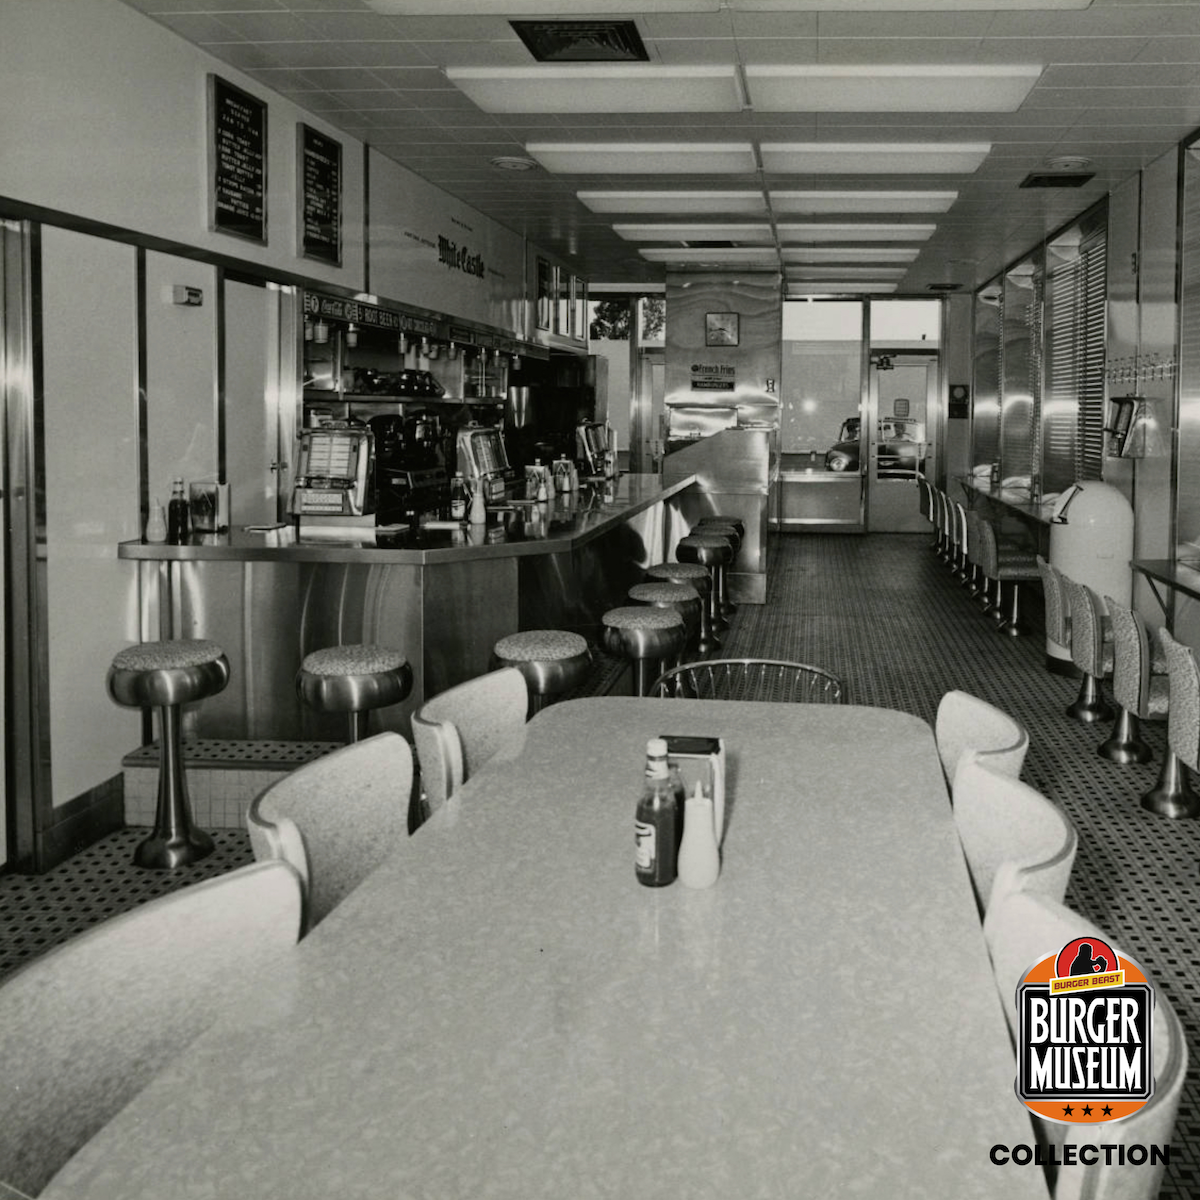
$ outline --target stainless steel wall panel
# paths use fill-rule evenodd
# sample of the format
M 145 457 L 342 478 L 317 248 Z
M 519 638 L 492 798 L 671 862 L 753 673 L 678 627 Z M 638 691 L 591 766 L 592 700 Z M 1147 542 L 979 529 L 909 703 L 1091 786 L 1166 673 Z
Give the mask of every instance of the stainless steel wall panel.
M 1028 260 L 1006 275 L 1004 283 L 1000 447 L 1001 472 L 1004 478 L 1031 476 L 1034 472 L 1038 414 L 1041 400 L 1042 276 L 1041 266 Z
M 1003 288 L 999 279 L 988 284 L 976 295 L 974 310 L 974 349 L 971 466 L 998 462 L 1000 454 L 1000 400 Z
M 1180 355 L 1179 359 L 1176 541 L 1179 552 L 1194 555 L 1200 546 L 1200 145 L 1184 152 L 1181 227 Z

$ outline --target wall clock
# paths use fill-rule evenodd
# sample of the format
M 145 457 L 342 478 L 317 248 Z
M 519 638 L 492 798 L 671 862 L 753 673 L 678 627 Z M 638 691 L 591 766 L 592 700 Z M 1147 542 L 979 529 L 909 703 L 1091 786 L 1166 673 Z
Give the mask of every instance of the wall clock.
M 705 346 L 739 346 L 739 314 L 735 312 L 708 312 L 705 317 Z

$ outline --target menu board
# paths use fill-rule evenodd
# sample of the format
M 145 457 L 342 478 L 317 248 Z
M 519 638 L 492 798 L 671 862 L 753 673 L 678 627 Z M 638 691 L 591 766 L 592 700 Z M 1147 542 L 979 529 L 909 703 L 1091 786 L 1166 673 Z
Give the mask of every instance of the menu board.
M 211 193 L 210 228 L 266 245 L 267 239 L 266 195 L 267 129 L 267 107 L 265 103 L 215 75 L 209 75 L 209 160 Z
M 301 256 L 341 266 L 342 150 L 342 144 L 301 123 L 298 127 L 298 178 L 300 249 Z

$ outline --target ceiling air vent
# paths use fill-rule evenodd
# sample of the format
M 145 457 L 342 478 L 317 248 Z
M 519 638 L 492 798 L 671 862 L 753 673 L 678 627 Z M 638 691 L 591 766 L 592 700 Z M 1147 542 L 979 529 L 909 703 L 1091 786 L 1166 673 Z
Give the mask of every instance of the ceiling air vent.
M 945 282 L 941 283 L 931 283 L 927 285 L 927 289 L 934 292 L 947 293 L 956 291 L 961 289 L 962 284 L 951 282 Z
M 537 61 L 553 63 L 568 62 L 616 62 L 649 61 L 649 57 L 633 20 L 596 19 L 592 20 L 513 20 L 508 22 Z
M 1083 186 L 1094 178 L 1094 172 L 1032 172 L 1018 185 L 1022 188 L 1071 188 Z

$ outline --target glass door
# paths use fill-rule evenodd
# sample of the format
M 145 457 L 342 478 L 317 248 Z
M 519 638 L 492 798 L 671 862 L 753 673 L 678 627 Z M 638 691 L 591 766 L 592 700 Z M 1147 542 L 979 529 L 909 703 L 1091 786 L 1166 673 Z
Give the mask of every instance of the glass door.
M 863 532 L 866 468 L 864 437 L 864 304 L 858 300 L 834 301 L 787 301 L 783 302 L 779 474 L 772 506 L 772 527 L 784 532 Z

